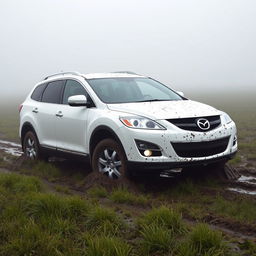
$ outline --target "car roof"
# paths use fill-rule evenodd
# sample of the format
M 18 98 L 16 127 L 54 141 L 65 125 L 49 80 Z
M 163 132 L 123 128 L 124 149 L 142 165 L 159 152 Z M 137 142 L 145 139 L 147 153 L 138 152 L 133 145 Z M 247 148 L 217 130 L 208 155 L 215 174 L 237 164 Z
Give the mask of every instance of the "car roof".
M 108 73 L 94 73 L 86 74 L 82 75 L 87 79 L 91 79 L 104 78 L 114 78 L 131 77 L 146 77 L 144 76 L 133 73 L 117 72 L 110 73 L 112 72 Z

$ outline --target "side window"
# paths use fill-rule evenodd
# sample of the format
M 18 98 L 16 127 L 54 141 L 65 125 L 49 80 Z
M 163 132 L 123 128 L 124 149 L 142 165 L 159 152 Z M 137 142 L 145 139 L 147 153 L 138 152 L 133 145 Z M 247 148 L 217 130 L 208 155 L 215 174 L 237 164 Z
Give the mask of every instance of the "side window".
M 42 95 L 43 92 L 46 86 L 46 84 L 42 84 L 42 85 L 37 86 L 34 90 L 31 96 L 32 99 L 36 101 L 41 101 Z
M 59 104 L 60 102 L 61 97 L 64 83 L 63 81 L 53 81 L 55 82 L 50 82 L 47 86 L 43 94 L 42 98 L 42 102 L 51 103 Z
M 68 104 L 68 99 L 70 96 L 79 95 L 85 95 L 88 99 L 89 97 L 86 91 L 80 83 L 76 81 L 72 80 L 67 80 L 65 87 L 63 98 L 63 104 Z

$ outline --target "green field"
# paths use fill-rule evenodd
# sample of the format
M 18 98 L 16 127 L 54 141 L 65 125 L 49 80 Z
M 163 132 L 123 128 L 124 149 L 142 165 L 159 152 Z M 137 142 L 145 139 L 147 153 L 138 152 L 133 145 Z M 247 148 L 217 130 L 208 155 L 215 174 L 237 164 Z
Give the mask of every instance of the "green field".
M 256 255 L 256 202 L 255 197 L 228 192 L 229 182 L 221 180 L 213 173 L 209 171 L 196 170 L 173 179 L 162 179 L 158 178 L 138 179 L 130 181 L 124 180 L 117 183 L 95 174 L 89 172 L 90 168 L 87 164 L 69 161 L 48 163 L 20 161 L 0 151 L 0 169 L 10 173 L 0 173 L 0 256 L 43 255 L 128 256 L 145 256 L 169 256 L 173 255 L 182 256 L 215 256 Z M 253 95 L 241 99 L 238 94 L 231 96 L 224 95 L 198 96 L 189 96 L 228 112 L 237 124 L 240 149 L 237 157 L 230 162 L 234 166 L 243 166 L 256 169 L 256 116 Z M 0 139 L 18 141 L 18 117 L 17 104 L 9 105 L 5 103 L 0 107 Z

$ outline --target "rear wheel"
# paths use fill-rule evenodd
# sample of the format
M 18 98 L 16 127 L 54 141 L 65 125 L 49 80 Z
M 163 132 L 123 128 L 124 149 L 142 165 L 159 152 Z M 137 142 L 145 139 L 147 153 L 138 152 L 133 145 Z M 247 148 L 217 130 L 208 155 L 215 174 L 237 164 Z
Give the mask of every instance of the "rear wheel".
M 124 152 L 120 145 L 114 140 L 112 139 L 105 139 L 103 140 L 97 144 L 93 153 L 92 160 L 92 167 L 93 171 L 99 172 L 113 179 L 118 179 L 122 178 L 128 174 L 126 161 L 126 157 Z
M 25 155 L 28 159 L 35 160 L 47 160 L 47 156 L 46 156 L 41 152 L 39 143 L 37 138 L 34 132 L 30 131 L 28 131 L 25 135 L 23 139 L 23 144 L 22 142 L 23 147 L 23 151 Z

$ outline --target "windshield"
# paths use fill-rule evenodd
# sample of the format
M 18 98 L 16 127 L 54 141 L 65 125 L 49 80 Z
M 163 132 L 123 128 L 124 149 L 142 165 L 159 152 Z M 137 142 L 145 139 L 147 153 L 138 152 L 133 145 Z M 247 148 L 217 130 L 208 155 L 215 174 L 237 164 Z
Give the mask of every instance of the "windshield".
M 166 86 L 152 79 L 148 78 L 133 77 L 131 78 L 105 78 L 91 79 L 87 80 L 90 85 L 97 95 L 103 102 L 111 104 L 112 103 L 127 103 L 136 102 L 159 101 L 164 101 L 183 100 L 183 98 Z

